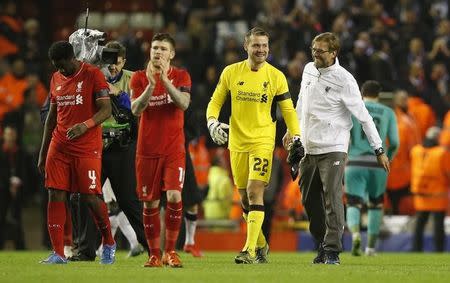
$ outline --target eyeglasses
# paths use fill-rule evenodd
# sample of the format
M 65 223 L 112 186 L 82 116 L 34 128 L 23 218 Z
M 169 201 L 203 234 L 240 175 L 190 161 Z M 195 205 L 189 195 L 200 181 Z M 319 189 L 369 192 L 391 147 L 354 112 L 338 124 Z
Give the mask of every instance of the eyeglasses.
M 321 54 L 328 52 L 334 52 L 331 50 L 325 50 L 313 48 L 312 47 L 310 48 L 312 53 L 316 53 Z

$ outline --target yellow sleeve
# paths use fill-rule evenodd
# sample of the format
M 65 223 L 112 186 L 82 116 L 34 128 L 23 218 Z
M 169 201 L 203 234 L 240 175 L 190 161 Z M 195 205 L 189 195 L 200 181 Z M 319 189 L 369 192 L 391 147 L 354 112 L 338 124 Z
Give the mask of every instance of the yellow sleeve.
M 290 95 L 286 77 L 280 72 L 277 83 L 279 87 L 278 88 L 277 94 L 275 98 L 276 99 L 289 132 L 292 136 L 295 135 L 300 135 L 300 129 L 297 114 L 294 108 L 292 100 Z
M 300 130 L 299 123 L 296 111 L 295 111 L 292 100 L 289 96 L 289 98 L 279 101 L 278 102 L 281 112 L 289 132 L 291 136 L 296 135 L 300 135 Z
M 277 70 L 277 90 L 276 95 L 284 95 L 285 93 L 289 93 L 289 89 L 286 77 L 285 76 L 281 71 Z
M 218 119 L 222 105 L 223 105 L 229 92 L 229 67 L 226 67 L 223 71 L 221 75 L 218 83 L 209 103 L 207 107 L 206 114 L 206 120 L 207 120 L 212 117 Z

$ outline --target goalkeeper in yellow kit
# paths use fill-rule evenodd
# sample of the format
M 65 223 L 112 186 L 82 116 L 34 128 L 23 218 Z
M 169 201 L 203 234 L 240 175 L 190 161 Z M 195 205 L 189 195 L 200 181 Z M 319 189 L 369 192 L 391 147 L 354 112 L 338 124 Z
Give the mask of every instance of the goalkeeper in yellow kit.
M 229 128 L 229 146 L 232 172 L 234 181 L 241 195 L 241 201 L 247 226 L 247 235 L 246 242 L 242 250 L 235 258 L 235 263 L 266 263 L 269 248 L 261 229 L 264 218 L 264 205 L 263 200 L 264 190 L 270 179 L 273 153 L 275 141 L 276 122 L 275 113 L 278 104 L 289 131 L 294 138 L 298 138 L 300 133 L 298 121 L 289 92 L 287 81 L 283 73 L 265 61 L 269 53 L 269 34 L 261 28 L 253 28 L 245 35 L 244 48 L 248 55 L 246 60 L 225 67 L 207 109 L 206 115 L 208 128 L 213 141 L 218 144 L 225 144 L 228 139 L 227 129 Z M 231 113 L 229 125 L 218 121 L 220 110 L 228 95 L 231 99 Z M 297 160 L 301 159 L 302 155 L 297 149 Z

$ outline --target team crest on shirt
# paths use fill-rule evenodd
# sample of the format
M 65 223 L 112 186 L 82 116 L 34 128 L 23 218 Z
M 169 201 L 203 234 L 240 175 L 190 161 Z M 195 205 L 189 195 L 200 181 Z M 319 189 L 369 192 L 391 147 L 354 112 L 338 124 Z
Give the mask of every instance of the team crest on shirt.
M 61 86 L 60 85 L 56 87 L 56 91 L 60 91 L 61 90 Z
M 80 81 L 82 82 L 78 82 L 77 85 L 76 93 L 78 93 L 82 92 L 82 86 L 84 81 Z

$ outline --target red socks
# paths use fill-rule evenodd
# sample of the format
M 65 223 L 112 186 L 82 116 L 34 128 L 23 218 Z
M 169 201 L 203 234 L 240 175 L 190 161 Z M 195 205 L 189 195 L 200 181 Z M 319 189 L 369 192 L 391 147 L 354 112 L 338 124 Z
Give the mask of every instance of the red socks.
M 64 227 L 64 238 L 63 236 L 64 242 L 64 246 L 72 246 L 73 241 L 72 232 L 72 222 L 70 209 L 68 203 L 66 203 L 66 219 Z
M 161 229 L 160 218 L 159 208 L 143 208 L 143 218 L 144 230 L 148 245 L 150 250 L 150 254 L 161 258 L 160 243 L 160 233 Z
M 60 256 L 64 257 L 64 227 L 66 220 L 66 202 L 48 202 L 47 220 L 48 230 L 52 245 L 55 252 Z
M 94 219 L 102 235 L 102 241 L 103 245 L 110 245 L 110 246 L 115 244 L 115 242 L 111 232 L 111 227 L 109 219 L 108 212 L 105 202 L 99 199 L 95 202 L 95 208 L 91 207 L 90 206 L 91 212 L 94 216 Z
M 143 221 L 145 234 L 150 250 L 150 254 L 161 258 L 160 243 L 160 235 L 161 229 L 159 208 L 144 208 L 143 213 Z M 165 250 L 167 252 L 175 250 L 175 247 L 179 232 L 182 218 L 182 202 L 176 203 L 167 203 L 167 208 L 165 216 L 166 233 Z
M 175 247 L 179 232 L 182 219 L 182 203 L 181 201 L 177 203 L 173 203 L 167 202 L 167 208 L 165 217 L 166 231 L 166 236 L 165 251 L 167 252 L 175 250 Z

